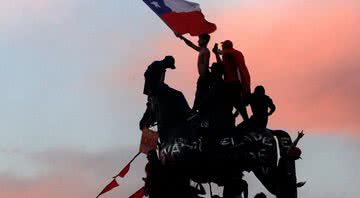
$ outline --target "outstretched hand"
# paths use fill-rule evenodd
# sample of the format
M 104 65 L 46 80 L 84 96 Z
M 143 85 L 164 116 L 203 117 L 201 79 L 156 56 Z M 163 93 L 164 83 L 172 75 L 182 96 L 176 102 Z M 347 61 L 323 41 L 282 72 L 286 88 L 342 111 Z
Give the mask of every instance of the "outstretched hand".
M 303 129 L 302 131 L 298 132 L 298 139 L 301 139 L 304 135 Z
M 212 51 L 213 53 L 217 54 L 219 50 L 218 47 L 218 43 L 215 43 L 213 48 Z

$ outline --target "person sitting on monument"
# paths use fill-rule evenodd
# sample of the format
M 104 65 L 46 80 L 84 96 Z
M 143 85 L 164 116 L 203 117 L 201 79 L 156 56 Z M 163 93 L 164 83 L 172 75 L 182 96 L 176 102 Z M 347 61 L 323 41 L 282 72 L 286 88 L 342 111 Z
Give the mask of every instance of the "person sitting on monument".
M 268 117 L 274 113 L 276 109 L 276 108 L 271 98 L 265 94 L 265 90 L 263 86 L 260 85 L 255 88 L 254 93 L 250 95 L 249 101 L 251 108 L 253 114 L 250 119 L 251 126 L 255 127 L 256 128 L 266 128 L 267 126 L 268 121 Z
M 167 68 L 175 69 L 175 60 L 172 56 L 167 56 L 161 61 L 156 61 L 149 66 L 146 71 L 144 75 L 145 77 L 144 94 L 148 96 L 147 108 L 139 124 L 140 129 L 148 128 L 157 124 L 157 130 L 159 133 L 160 142 L 166 141 L 171 137 L 169 133 L 162 133 L 162 131 L 167 131 L 173 128 L 176 123 L 182 122 L 186 122 L 186 119 L 191 116 L 191 110 L 182 92 L 179 91 L 170 87 L 164 82 L 165 76 L 165 72 Z M 181 130 L 178 127 L 177 129 L 181 134 Z M 187 131 L 182 131 L 184 134 Z
M 165 79 L 165 77 L 166 69 L 170 68 L 171 69 L 175 69 L 175 61 L 174 57 L 170 56 L 166 56 L 163 60 L 157 61 L 155 61 L 149 65 L 145 73 L 144 72 L 145 82 L 143 92 L 143 94 L 147 95 L 147 102 L 146 106 L 147 106 L 146 110 L 139 124 L 140 131 L 141 130 L 145 128 L 149 128 L 151 124 L 155 122 L 155 118 L 153 113 L 152 113 L 154 109 L 154 97 L 156 90 L 157 90 L 160 83 L 164 83 Z

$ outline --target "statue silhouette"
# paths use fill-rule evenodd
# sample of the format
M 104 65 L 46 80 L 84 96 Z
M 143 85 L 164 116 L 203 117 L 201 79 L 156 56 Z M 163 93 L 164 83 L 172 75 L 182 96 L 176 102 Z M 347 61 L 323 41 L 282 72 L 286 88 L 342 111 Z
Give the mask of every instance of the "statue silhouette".
M 272 135 L 276 135 L 281 136 L 280 153 L 286 155 L 288 149 L 292 143 L 290 136 L 285 131 L 273 131 L 268 129 L 254 130 L 244 130 L 236 128 L 228 132 L 220 132 L 223 136 L 217 137 L 214 141 L 210 142 L 211 146 L 208 146 L 209 142 L 205 141 L 186 119 L 186 108 L 180 108 L 187 105 L 178 105 L 179 101 L 187 104 L 185 99 L 181 93 L 162 83 L 154 96 L 158 102 L 155 103 L 155 121 L 159 123 L 158 128 L 161 143 L 160 150 L 160 159 L 168 171 L 167 174 L 171 176 L 173 182 L 180 181 L 175 189 L 179 189 L 182 185 L 183 190 L 187 191 L 189 179 L 202 183 L 209 181 L 218 183 L 225 174 L 229 176 L 224 180 L 229 180 L 239 175 L 235 174 L 245 170 L 253 172 L 269 191 L 280 198 L 296 198 L 296 188 L 287 189 L 288 186 L 278 185 L 279 181 L 276 179 L 278 173 L 276 147 L 276 142 Z M 291 160 L 288 165 L 281 167 L 282 171 L 289 174 L 282 180 L 287 182 L 288 178 L 296 177 Z

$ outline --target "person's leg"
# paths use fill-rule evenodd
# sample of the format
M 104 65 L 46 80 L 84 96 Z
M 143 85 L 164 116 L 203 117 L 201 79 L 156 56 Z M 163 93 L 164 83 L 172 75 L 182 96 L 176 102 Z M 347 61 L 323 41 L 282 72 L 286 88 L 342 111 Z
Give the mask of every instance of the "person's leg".
M 239 112 L 243 119 L 245 121 L 249 120 L 249 117 L 245 106 L 243 102 L 242 92 L 242 88 L 240 83 L 235 83 L 237 84 L 232 84 L 232 92 L 233 96 L 234 106 L 238 112 Z
M 174 90 L 173 92 L 176 97 L 176 105 L 178 106 L 182 113 L 186 114 L 185 115 L 189 114 L 189 113 L 191 109 L 185 97 L 182 92 L 172 89 Z
M 208 92 L 209 86 L 209 84 L 206 78 L 207 77 L 201 77 L 201 76 L 198 78 L 196 91 L 195 95 L 194 104 L 192 109 L 193 111 L 197 111 L 200 110 L 203 104 L 205 99 Z

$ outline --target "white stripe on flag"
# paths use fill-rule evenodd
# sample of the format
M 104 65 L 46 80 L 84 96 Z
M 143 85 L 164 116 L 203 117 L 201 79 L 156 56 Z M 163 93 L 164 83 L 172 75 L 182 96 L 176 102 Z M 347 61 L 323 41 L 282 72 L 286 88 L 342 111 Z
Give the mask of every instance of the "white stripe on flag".
M 170 8 L 173 12 L 179 13 L 184 12 L 188 12 L 201 11 L 200 6 L 199 4 L 183 0 L 164 0 L 165 5 Z

